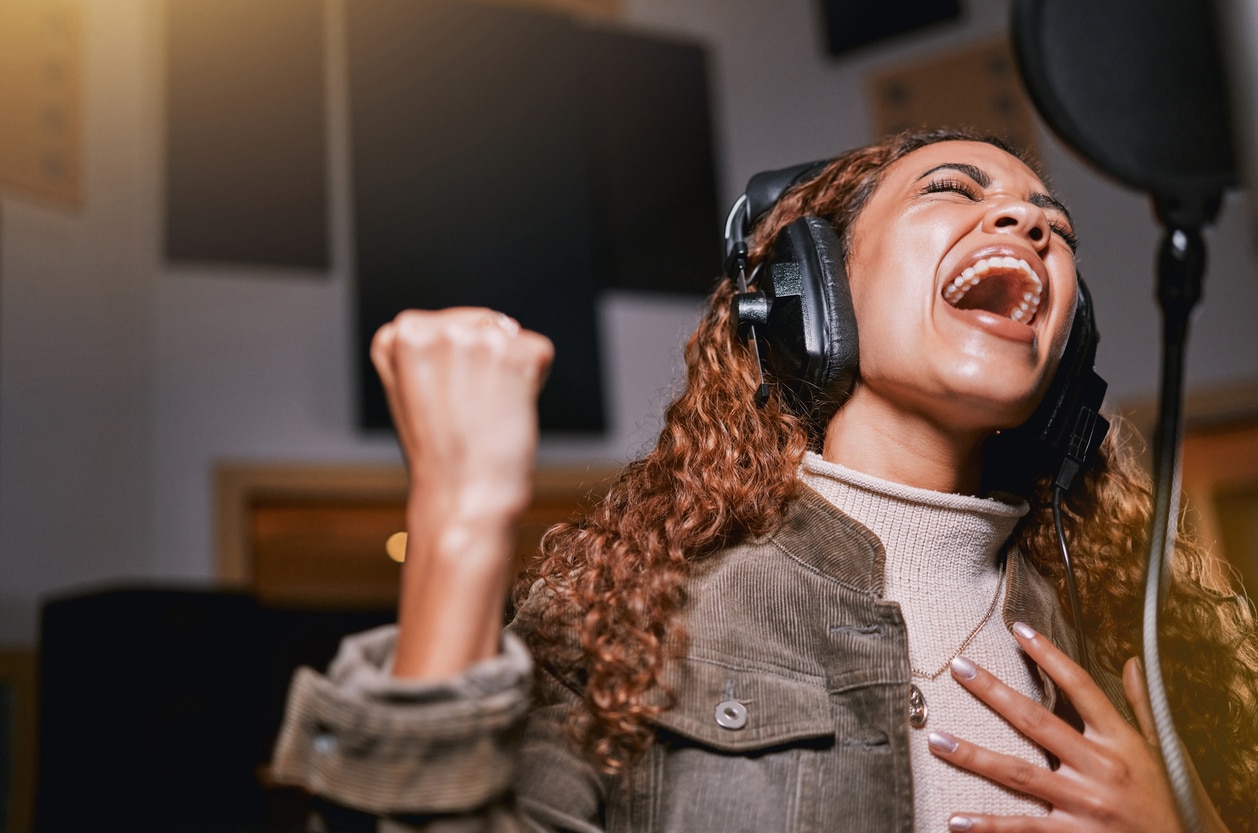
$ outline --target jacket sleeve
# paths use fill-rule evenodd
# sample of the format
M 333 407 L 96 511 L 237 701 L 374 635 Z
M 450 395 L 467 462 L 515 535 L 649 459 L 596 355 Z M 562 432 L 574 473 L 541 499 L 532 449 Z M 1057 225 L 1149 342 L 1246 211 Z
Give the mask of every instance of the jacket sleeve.
M 325 676 L 303 667 L 294 676 L 270 772 L 275 781 L 302 787 L 336 807 L 389 820 L 380 829 L 414 829 L 452 833 L 536 831 L 598 832 L 603 798 L 600 779 L 568 742 L 564 724 L 577 696 L 548 673 L 539 674 L 537 697 L 532 697 L 533 662 L 522 640 L 509 630 L 503 634 L 503 652 L 449 681 L 416 683 L 393 679 L 390 673 L 396 629 L 390 626 L 347 638 Z

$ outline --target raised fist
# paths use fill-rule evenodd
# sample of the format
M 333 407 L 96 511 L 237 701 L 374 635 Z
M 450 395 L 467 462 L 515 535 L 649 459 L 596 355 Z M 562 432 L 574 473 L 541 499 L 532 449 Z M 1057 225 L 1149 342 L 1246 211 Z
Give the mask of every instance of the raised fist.
M 388 397 L 391 413 L 411 474 L 411 488 L 461 519 L 490 513 L 519 513 L 530 501 L 537 436 L 536 399 L 553 357 L 553 346 L 547 337 L 523 329 L 510 317 L 484 308 L 454 308 L 440 311 L 404 311 L 378 331 L 372 342 L 371 356 Z

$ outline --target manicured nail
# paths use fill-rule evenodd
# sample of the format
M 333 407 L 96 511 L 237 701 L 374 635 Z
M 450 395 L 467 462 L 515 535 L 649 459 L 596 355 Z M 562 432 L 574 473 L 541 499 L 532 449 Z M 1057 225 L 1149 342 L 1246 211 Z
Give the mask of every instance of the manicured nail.
M 928 737 L 928 743 L 931 748 L 935 750 L 946 754 L 954 752 L 957 748 L 958 744 L 955 738 L 946 733 L 936 731 L 932 731 Z
M 953 674 L 960 679 L 969 680 L 974 679 L 977 673 L 977 667 L 973 662 L 962 656 L 958 656 L 953 659 L 950 664 Z
M 1027 624 L 1020 622 L 1015 622 L 1012 627 L 1012 630 L 1019 635 L 1028 640 L 1032 640 L 1038 635 L 1036 631 Z
M 973 828 L 974 822 L 971 818 L 960 815 L 955 815 L 950 818 L 948 823 L 950 831 L 967 831 Z

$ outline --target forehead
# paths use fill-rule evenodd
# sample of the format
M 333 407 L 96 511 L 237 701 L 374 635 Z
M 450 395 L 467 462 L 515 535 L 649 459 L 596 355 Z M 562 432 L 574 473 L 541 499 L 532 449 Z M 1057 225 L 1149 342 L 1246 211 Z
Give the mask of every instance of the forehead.
M 918 148 L 888 166 L 883 178 L 883 184 L 913 182 L 930 170 L 940 165 L 958 164 L 974 166 L 991 178 L 993 186 L 1029 192 L 1033 191 L 1046 192 L 1047 188 L 1033 170 L 1015 156 L 987 142 L 963 141 L 944 141 Z

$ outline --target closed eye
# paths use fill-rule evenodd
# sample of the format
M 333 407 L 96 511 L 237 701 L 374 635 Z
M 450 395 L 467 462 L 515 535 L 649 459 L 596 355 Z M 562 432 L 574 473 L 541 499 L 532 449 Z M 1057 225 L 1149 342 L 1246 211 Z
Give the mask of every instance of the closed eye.
M 982 196 L 976 188 L 966 181 L 954 178 L 943 178 L 929 181 L 920 191 L 921 195 L 940 193 L 958 193 L 973 201 L 978 202 L 982 200 Z M 1073 253 L 1077 253 L 1078 245 L 1078 239 L 1068 225 L 1055 221 L 1050 223 L 1051 232 L 1062 238 L 1067 244 Z M 1032 202 L 1043 208 L 1049 208 L 1035 198 L 1041 195 L 1033 195 Z M 1050 198 L 1045 198 L 1051 200 L 1051 208 L 1060 208 L 1060 204 Z
M 948 192 L 959 193 L 974 201 L 979 201 L 981 197 L 976 188 L 963 180 L 952 178 L 930 180 L 921 190 L 920 194 L 944 193 Z
M 1050 222 L 1050 228 L 1052 232 L 1060 236 L 1067 244 L 1073 253 L 1077 253 L 1078 247 L 1078 237 L 1072 232 L 1070 228 L 1062 224 L 1055 222 Z

